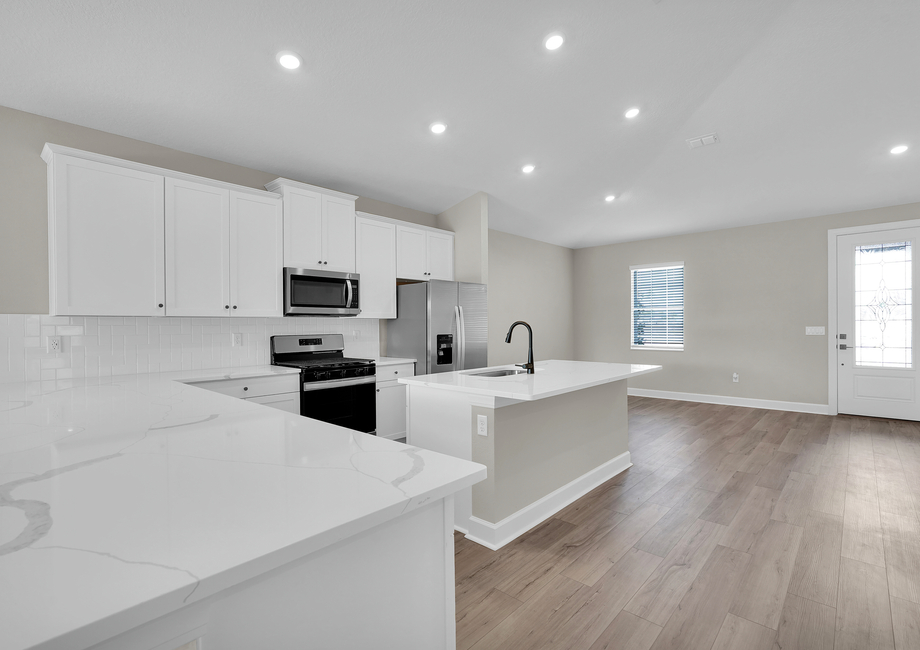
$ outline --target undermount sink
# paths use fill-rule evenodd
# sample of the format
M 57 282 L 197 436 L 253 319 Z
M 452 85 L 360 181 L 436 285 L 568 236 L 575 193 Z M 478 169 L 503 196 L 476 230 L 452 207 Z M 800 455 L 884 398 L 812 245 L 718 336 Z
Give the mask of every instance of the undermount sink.
M 493 370 L 475 373 L 470 373 L 470 376 L 481 377 L 490 377 L 490 378 L 524 374 L 526 371 L 518 369 L 499 369 L 497 370 Z

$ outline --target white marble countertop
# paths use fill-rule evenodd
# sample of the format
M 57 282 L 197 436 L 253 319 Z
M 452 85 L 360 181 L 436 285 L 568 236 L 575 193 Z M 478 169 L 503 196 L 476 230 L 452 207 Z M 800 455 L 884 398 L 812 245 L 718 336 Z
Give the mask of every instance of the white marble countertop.
M 663 366 L 633 364 L 548 360 L 535 362 L 535 374 L 523 374 L 500 377 L 479 377 L 474 374 L 499 369 L 520 369 L 511 365 L 401 378 L 398 382 L 410 385 L 417 385 L 477 395 L 523 401 L 542 399 L 611 382 L 618 381 L 660 370 Z
M 415 363 L 417 360 L 413 358 L 404 358 L 382 357 L 376 357 L 375 360 L 377 366 L 386 366 L 402 364 Z
M 50 382 L 0 385 L 0 650 L 84 648 L 117 630 L 126 630 L 321 549 L 479 481 L 486 475 L 484 466 L 272 409 L 181 383 L 186 381 L 287 374 L 295 369 L 265 366 Z

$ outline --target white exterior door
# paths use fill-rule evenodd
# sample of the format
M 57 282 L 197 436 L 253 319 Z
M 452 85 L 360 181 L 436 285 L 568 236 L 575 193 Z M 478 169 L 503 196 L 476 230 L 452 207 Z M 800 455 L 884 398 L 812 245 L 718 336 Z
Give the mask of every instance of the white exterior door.
M 397 226 L 397 277 L 404 279 L 427 280 L 428 261 L 427 256 L 428 252 L 427 234 L 424 230 L 401 226 Z
M 839 413 L 914 420 L 920 420 L 920 400 L 917 370 L 912 351 L 917 335 L 916 321 L 913 317 L 912 288 L 918 284 L 918 269 L 912 258 L 920 238 L 920 227 L 837 236 L 837 373 L 838 409 Z
M 450 281 L 454 280 L 454 263 L 453 259 L 454 247 L 454 236 L 428 232 L 427 236 L 428 262 L 429 279 L 443 280 Z
M 51 220 L 50 226 L 51 294 L 50 313 L 64 315 L 126 316 L 165 315 L 164 248 L 164 177 L 148 173 L 62 155 L 55 155 L 52 163 Z
M 284 189 L 284 265 L 289 267 L 315 269 L 323 268 L 322 233 L 322 195 L 316 192 L 290 187 Z
M 231 316 L 282 316 L 283 225 L 282 208 L 280 199 L 230 191 L 230 276 Z
M 360 318 L 392 319 L 397 317 L 396 290 L 396 228 L 394 224 L 357 217 L 356 222 L 356 269 L 360 276 Z
M 166 314 L 172 316 L 221 317 L 230 313 L 229 279 L 229 190 L 189 181 L 166 178 Z
M 324 243 L 322 261 L 324 270 L 355 273 L 355 213 L 354 202 L 336 197 L 322 196 L 323 210 L 323 237 Z

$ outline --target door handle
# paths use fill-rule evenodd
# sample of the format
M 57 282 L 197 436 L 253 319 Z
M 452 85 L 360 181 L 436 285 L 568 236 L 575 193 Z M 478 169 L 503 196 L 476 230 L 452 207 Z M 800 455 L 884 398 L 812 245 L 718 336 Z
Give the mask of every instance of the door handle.
M 839 347 L 838 345 L 839 350 L 848 350 L 847 344 L 839 344 Z
M 345 304 L 345 308 L 351 307 L 352 298 L 353 294 L 353 289 L 352 285 L 351 280 L 345 280 L 346 291 Z
M 462 346 L 462 329 L 460 311 L 459 306 L 455 306 L 454 310 L 455 312 L 455 320 L 457 328 L 456 345 L 456 358 L 455 362 L 457 370 L 462 370 L 462 357 L 463 353 Z
M 459 312 L 459 329 L 458 334 L 460 338 L 461 344 L 460 370 L 465 370 L 465 365 L 466 361 L 465 357 L 466 351 L 465 322 L 463 307 L 459 306 L 458 308 Z

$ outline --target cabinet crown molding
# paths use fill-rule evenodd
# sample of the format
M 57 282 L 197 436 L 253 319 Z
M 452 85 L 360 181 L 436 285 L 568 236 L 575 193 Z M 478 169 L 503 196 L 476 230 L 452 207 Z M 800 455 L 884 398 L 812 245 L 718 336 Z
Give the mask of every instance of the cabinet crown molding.
M 270 196 L 274 198 L 280 198 L 278 193 L 268 191 L 177 171 L 113 157 L 105 155 L 72 148 L 52 143 L 45 143 L 41 155 L 46 164 L 50 165 L 54 155 L 62 154 L 72 157 L 139 171 L 176 179 L 188 181 L 259 196 Z
M 358 196 L 345 193 L 285 178 L 280 177 L 264 185 L 267 191 L 278 193 L 285 187 L 291 187 L 337 197 L 353 201 L 358 200 Z
M 447 230 L 425 225 L 378 215 L 361 211 L 356 211 L 356 216 L 362 218 L 393 224 L 399 226 L 454 236 L 455 232 Z

